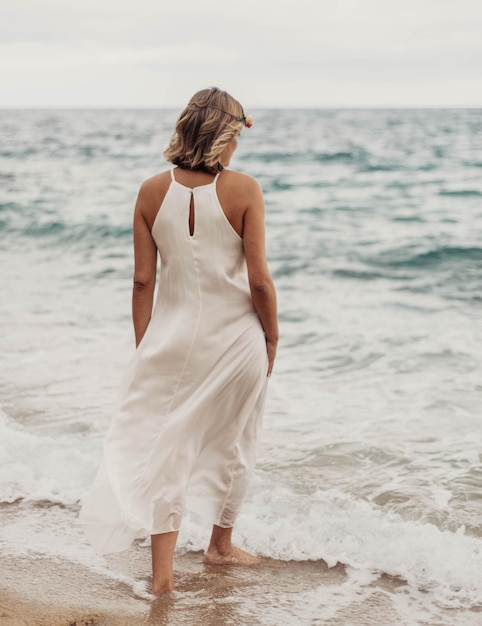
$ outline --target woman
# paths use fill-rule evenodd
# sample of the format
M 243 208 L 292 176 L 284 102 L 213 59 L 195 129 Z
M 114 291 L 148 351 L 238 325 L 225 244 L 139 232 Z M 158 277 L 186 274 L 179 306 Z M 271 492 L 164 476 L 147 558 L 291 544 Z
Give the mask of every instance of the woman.
M 214 526 L 204 561 L 209 564 L 254 564 L 257 558 L 231 545 L 232 528 L 244 498 L 254 464 L 257 435 L 263 410 L 267 379 L 273 368 L 278 338 L 275 289 L 266 263 L 264 237 L 264 206 L 261 188 L 251 176 L 223 169 L 228 166 L 243 126 L 252 126 L 239 103 L 225 92 L 213 87 L 196 93 L 180 116 L 165 157 L 176 166 L 142 183 L 134 213 L 134 243 L 135 265 L 132 308 L 137 350 L 125 380 L 119 410 L 107 434 L 103 461 L 91 493 L 85 498 L 80 518 L 94 547 L 101 553 L 126 549 L 139 532 L 147 530 L 151 535 L 153 579 L 152 588 L 154 594 L 173 589 L 173 554 L 184 507 L 208 518 Z M 161 266 L 157 300 L 153 311 L 157 255 Z

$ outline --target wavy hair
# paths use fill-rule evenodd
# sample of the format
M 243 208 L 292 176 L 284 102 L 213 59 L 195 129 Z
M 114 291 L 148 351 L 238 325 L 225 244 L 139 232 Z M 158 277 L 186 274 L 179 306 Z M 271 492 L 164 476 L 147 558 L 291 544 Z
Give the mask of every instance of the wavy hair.
M 184 169 L 199 170 L 214 174 L 223 169 L 220 160 L 221 154 L 228 143 L 245 125 L 245 120 L 243 108 L 240 103 L 226 92 L 214 87 L 196 92 L 180 115 L 177 121 L 174 133 L 167 148 L 163 153 L 166 160 Z

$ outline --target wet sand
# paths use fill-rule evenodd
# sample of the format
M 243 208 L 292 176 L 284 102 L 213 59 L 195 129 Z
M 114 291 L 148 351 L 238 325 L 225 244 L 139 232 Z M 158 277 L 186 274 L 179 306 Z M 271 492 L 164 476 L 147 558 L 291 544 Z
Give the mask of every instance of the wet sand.
M 0 559 L 0 626 L 125 626 L 163 624 L 187 625 L 229 626 L 299 623 L 304 624 L 314 623 L 308 608 L 304 619 L 302 606 L 294 612 L 298 614 L 294 620 L 292 610 L 296 604 L 295 595 L 310 588 L 315 590 L 320 584 L 339 587 L 346 577 L 343 566 L 328 569 L 324 563 L 268 561 L 257 569 L 228 568 L 202 565 L 202 553 L 187 553 L 176 557 L 176 591 L 152 600 L 137 597 L 130 586 L 119 581 L 114 582 L 74 563 L 44 558 L 29 559 L 5 558 Z M 337 615 L 335 619 L 318 623 L 347 625 L 352 617 L 359 624 L 397 624 L 396 614 L 390 610 L 390 603 L 383 593 L 373 594 L 371 603 L 362 608 L 356 603 Z M 148 569 L 147 554 L 133 556 L 129 551 L 130 559 L 118 557 L 112 565 L 129 574 L 141 570 L 145 578 Z M 273 589 L 280 601 L 279 607 L 273 607 Z M 389 587 L 394 585 L 393 581 L 384 581 Z
M 312 623 L 310 607 L 300 606 L 299 594 L 312 590 L 315 594 L 321 585 L 331 587 L 336 592 L 347 578 L 344 567 L 340 565 L 329 569 L 324 562 L 286 562 L 266 559 L 263 565 L 251 568 L 212 566 L 203 565 L 203 552 L 190 552 L 175 554 L 176 591 L 157 598 L 149 598 L 150 571 L 149 550 L 135 544 L 129 551 L 107 557 L 109 570 L 127 581 L 117 580 L 76 563 L 60 558 L 50 558 L 45 555 L 34 555 L 30 558 L 6 556 L 0 557 L 0 626 L 88 626 L 181 625 L 231 626 L 273 624 Z M 372 607 L 365 606 L 366 614 L 378 613 L 384 604 L 385 611 L 389 609 L 389 601 L 384 602 L 381 594 Z M 336 621 L 323 622 L 327 624 L 346 624 L 338 615 Z M 128 581 L 137 580 L 140 588 L 136 591 Z M 387 624 L 387 620 L 369 622 L 373 624 Z M 360 618 L 359 607 L 352 607 Z
M 481 614 L 469 611 L 461 622 L 461 612 L 441 609 L 438 622 L 401 619 L 397 606 L 407 598 L 407 585 L 399 579 L 384 575 L 364 576 L 340 564 L 330 568 L 322 561 L 290 562 L 266 559 L 261 566 L 247 568 L 203 565 L 203 552 L 177 552 L 175 558 L 176 590 L 157 598 L 150 595 L 150 550 L 136 543 L 126 552 L 108 556 L 104 565 L 85 564 L 65 555 L 51 555 L 44 549 L 46 540 L 53 542 L 46 525 L 54 523 L 54 531 L 59 543 L 72 542 L 72 555 L 78 550 L 82 535 L 75 523 L 76 511 L 44 509 L 34 530 L 28 525 L 23 535 L 18 535 L 19 551 L 10 545 L 12 522 L 22 524 L 22 515 L 26 513 L 23 505 L 0 506 L 0 626 L 281 626 L 285 625 L 362 626 L 413 626 L 417 624 L 477 624 Z M 30 554 L 25 554 L 25 546 L 31 546 Z

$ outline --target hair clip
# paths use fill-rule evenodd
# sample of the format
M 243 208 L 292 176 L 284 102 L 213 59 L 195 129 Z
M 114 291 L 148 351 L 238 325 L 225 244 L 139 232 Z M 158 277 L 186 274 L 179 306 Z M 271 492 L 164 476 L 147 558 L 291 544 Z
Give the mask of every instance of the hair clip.
M 236 120 L 244 123 L 245 127 L 250 128 L 253 126 L 253 117 L 250 115 L 247 116 L 243 114 L 243 115 L 234 117 Z

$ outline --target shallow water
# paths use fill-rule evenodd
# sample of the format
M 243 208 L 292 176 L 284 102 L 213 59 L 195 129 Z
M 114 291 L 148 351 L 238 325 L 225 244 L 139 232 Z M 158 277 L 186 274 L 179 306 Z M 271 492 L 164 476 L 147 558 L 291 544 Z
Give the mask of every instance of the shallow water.
M 253 129 L 244 131 L 232 166 L 258 177 L 266 194 L 269 259 L 278 290 L 282 341 L 269 397 L 256 474 L 237 529 L 239 542 L 268 557 L 344 563 L 362 576 L 389 574 L 408 581 L 407 603 L 394 608 L 401 618 L 444 624 L 439 610 L 482 606 L 481 374 L 482 200 L 482 110 L 362 110 L 274 111 L 258 111 Z M 1 116 L 0 179 L 0 259 L 4 288 L 0 304 L 0 407 L 0 501 L 28 501 L 32 524 L 38 508 L 56 503 L 74 508 L 93 479 L 120 378 L 133 349 L 130 310 L 132 208 L 140 181 L 165 167 L 161 155 L 177 111 L 3 111 Z M 179 547 L 205 548 L 206 526 L 187 516 Z M 88 564 L 86 547 L 68 556 Z M 15 523 L 5 543 L 15 544 Z M 277 607 L 277 591 L 273 586 L 270 603 Z

